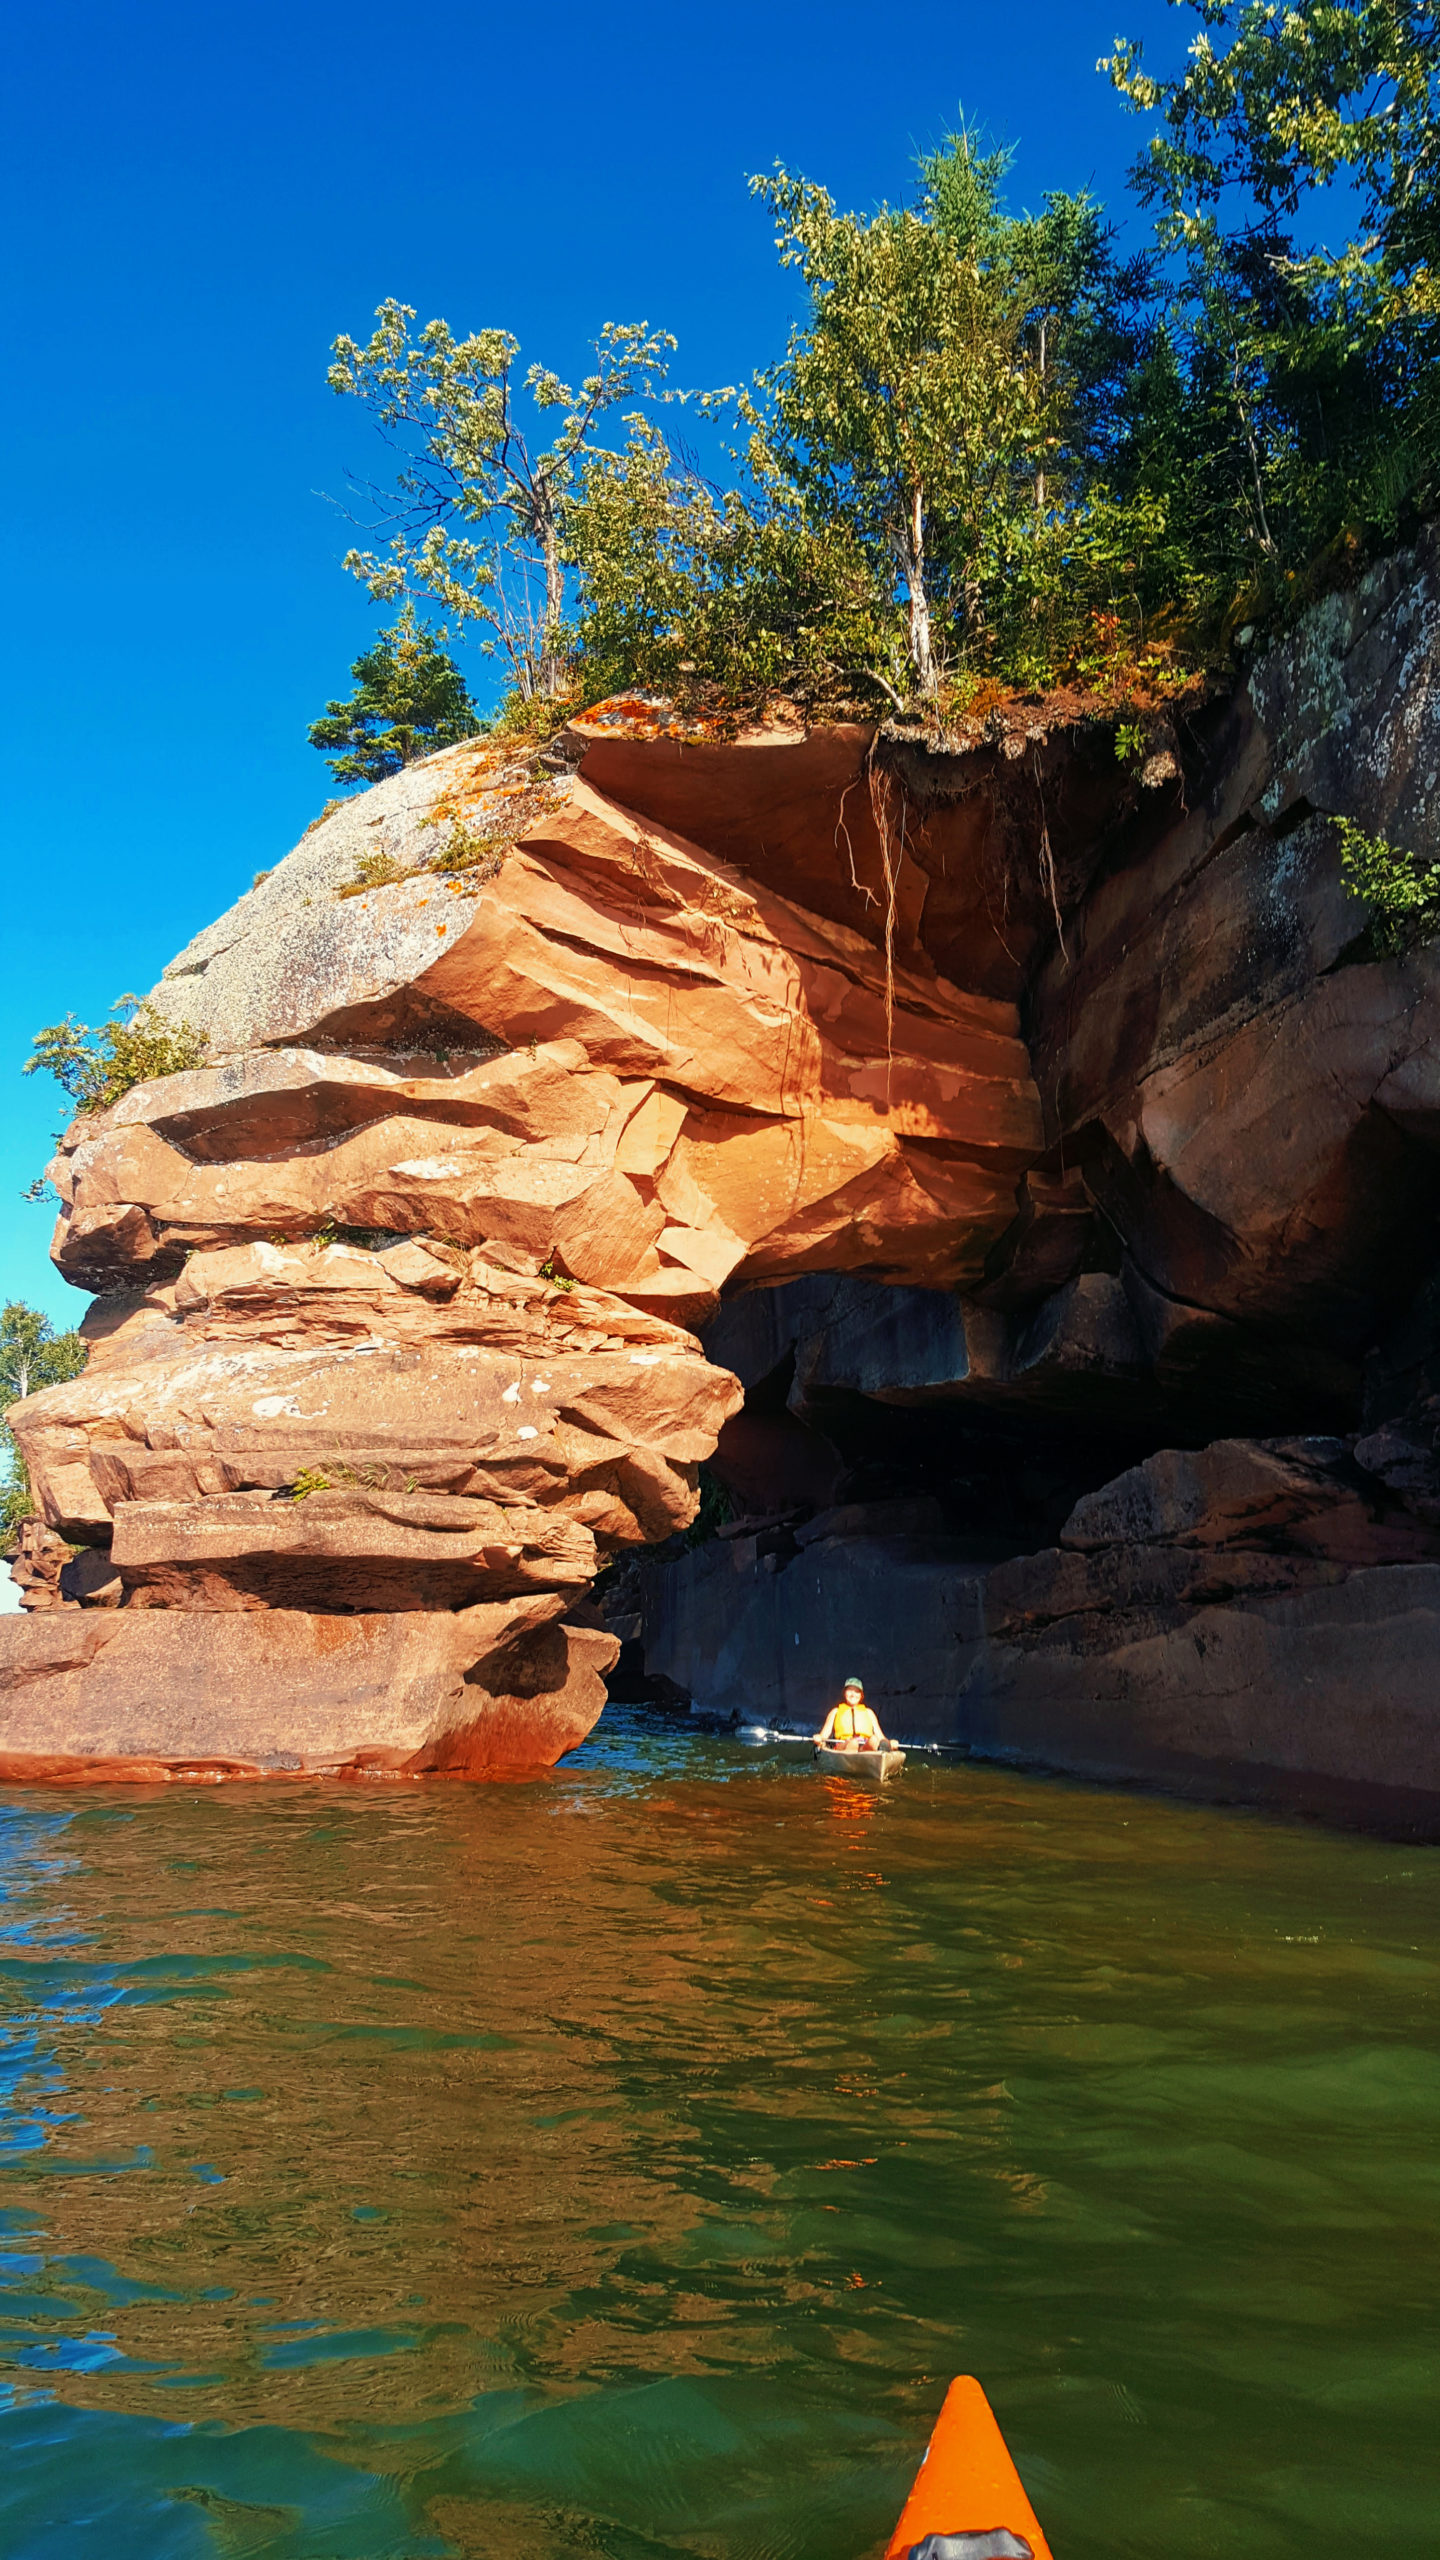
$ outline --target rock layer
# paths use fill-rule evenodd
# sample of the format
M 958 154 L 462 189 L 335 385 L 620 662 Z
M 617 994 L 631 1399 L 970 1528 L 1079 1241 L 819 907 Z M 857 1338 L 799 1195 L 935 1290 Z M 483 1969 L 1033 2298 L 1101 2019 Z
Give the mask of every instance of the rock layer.
M 619 1649 L 606 1633 L 557 1623 L 563 1601 L 545 1594 L 523 1603 L 406 1615 L 317 1613 L 287 1607 L 259 1612 L 69 1613 L 19 1619 L 7 1629 L 0 1703 L 0 1783 L 67 1784 L 102 1779 L 153 1783 L 246 1777 L 492 1777 L 552 1762 L 585 1738 L 605 1702 L 603 1676 Z

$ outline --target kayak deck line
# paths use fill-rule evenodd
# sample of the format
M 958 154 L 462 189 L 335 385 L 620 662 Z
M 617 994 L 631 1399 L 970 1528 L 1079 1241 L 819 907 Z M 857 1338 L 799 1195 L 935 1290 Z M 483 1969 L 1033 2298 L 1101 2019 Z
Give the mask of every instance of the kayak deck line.
M 1052 2560 L 1051 2553 L 980 2382 L 970 2375 L 952 2380 L 912 2488 L 884 2560 Z

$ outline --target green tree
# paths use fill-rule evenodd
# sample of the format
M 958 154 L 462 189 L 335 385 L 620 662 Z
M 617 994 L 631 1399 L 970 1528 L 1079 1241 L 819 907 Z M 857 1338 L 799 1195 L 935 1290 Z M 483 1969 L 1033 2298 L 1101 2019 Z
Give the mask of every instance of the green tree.
M 1132 182 L 1156 215 L 1158 246 L 1174 263 L 1169 332 L 1186 374 L 1185 428 L 1171 451 L 1198 562 L 1219 585 L 1251 577 L 1272 589 L 1347 528 L 1393 533 L 1401 508 L 1434 495 L 1440 341 L 1440 30 L 1432 0 L 1287 0 L 1177 0 L 1201 20 L 1182 73 L 1168 81 L 1145 71 L 1138 43 L 1122 42 L 1103 65 L 1124 97 L 1158 124 Z M 1315 233 L 1348 217 L 1348 233 L 1337 246 L 1315 245 Z
M 410 605 L 351 666 L 358 688 L 348 700 L 328 702 L 324 715 L 311 724 L 307 735 L 317 749 L 345 751 L 329 758 L 332 773 L 339 782 L 379 782 L 430 751 L 477 733 L 480 725 L 460 669 L 439 643 L 441 638 L 417 620 Z
M 390 554 L 351 553 L 349 564 L 381 596 L 420 590 L 487 628 L 524 698 L 571 680 L 592 694 L 633 684 L 743 700 L 781 684 L 814 703 L 879 693 L 896 705 L 947 703 L 948 676 L 1041 686 L 1069 673 L 1103 688 L 1184 682 L 1176 657 L 1214 654 L 1232 626 L 1266 618 L 1440 493 L 1440 23 L 1433 0 L 1173 0 L 1200 21 L 1182 72 L 1158 79 L 1123 40 L 1102 68 L 1157 129 L 1134 181 L 1155 222 L 1153 246 L 1122 260 L 1102 209 L 1086 195 L 1046 194 L 1037 213 L 1011 216 L 1002 199 L 1008 160 L 960 132 L 922 160 L 914 201 L 859 216 L 785 168 L 752 180 L 805 297 L 783 356 L 734 399 L 741 435 L 719 484 L 660 432 L 666 339 L 641 328 L 604 332 L 596 372 L 576 390 L 533 367 L 522 388 L 561 428 L 535 457 L 516 427 L 516 343 L 503 331 L 457 342 L 438 320 L 411 339 L 409 307 L 385 304 L 369 347 L 337 341 L 334 387 L 364 398 L 405 459 L 387 500 Z M 601 431 L 617 405 L 626 431 L 616 444 Z
M 718 489 L 646 419 L 633 420 L 624 452 L 589 459 L 570 507 L 567 539 L 581 578 L 575 629 L 578 680 L 592 693 L 636 683 L 666 691 L 709 684 L 733 701 L 779 685 L 816 702 L 881 692 L 897 707 L 935 696 L 947 669 L 989 667 L 1029 681 L 1054 678 L 1097 605 L 1142 614 L 1171 552 L 1162 504 L 1149 489 L 1129 498 L 1109 485 L 1123 457 L 1123 389 L 1150 337 L 1148 261 L 1117 262 L 1108 225 L 1088 197 L 1049 196 L 1037 216 L 1009 218 L 1000 199 L 1006 155 L 980 151 L 963 132 L 922 162 L 918 202 L 864 218 L 839 212 L 823 190 L 784 171 L 751 183 L 774 212 L 781 260 L 799 270 L 810 305 L 781 362 L 739 398 L 738 486 Z
M 781 262 L 800 271 L 812 304 L 779 365 L 762 377 L 777 464 L 817 521 L 845 523 L 903 602 L 909 678 L 922 697 L 937 691 L 942 661 L 935 630 L 939 607 L 972 639 L 982 618 L 987 556 L 1019 477 L 1033 485 L 1053 431 L 1046 379 L 1023 345 L 1023 307 L 994 251 L 1002 159 L 964 153 L 944 197 L 948 216 L 936 219 L 931 208 L 882 208 L 869 219 L 839 212 L 825 190 L 782 169 L 750 185 L 773 209 Z
M 1092 639 L 1096 615 L 1136 633 L 1166 587 L 1171 552 L 1165 508 L 1150 491 L 1127 489 L 1123 464 L 1133 382 L 1154 338 L 1152 261 L 1148 251 L 1119 260 L 1113 227 L 1089 195 L 1046 194 L 1039 214 L 1007 215 L 1001 193 L 1010 155 L 981 152 L 963 130 L 921 161 L 923 203 L 942 238 L 984 276 L 992 302 L 1007 313 L 1030 385 L 1034 424 L 990 482 L 982 511 L 972 517 L 969 551 L 979 570 L 979 594 L 969 598 L 969 628 L 956 634 L 963 655 L 1014 681 L 1052 683 Z
M 24 1520 L 32 1514 L 35 1504 L 27 1470 L 17 1442 L 7 1425 L 0 1421 L 0 1553 L 7 1546 Z
M 76 1331 L 57 1334 L 46 1315 L 20 1301 L 11 1301 L 0 1312 L 0 1408 L 79 1374 L 86 1365 L 88 1347 Z M 0 1420 L 0 1542 L 6 1541 L 34 1507 L 24 1461 L 9 1426 Z
M 209 1036 L 187 1022 L 170 1020 L 150 1002 L 129 994 L 117 999 L 108 1021 L 93 1029 L 67 1014 L 60 1023 L 44 1027 L 34 1035 L 34 1051 L 21 1072 L 28 1074 L 49 1072 L 82 1112 L 102 1111 L 138 1082 L 196 1068 L 204 1063 Z
M 596 343 L 594 370 L 575 386 L 538 363 L 517 380 L 519 342 L 507 331 L 488 328 L 458 341 L 444 320 L 431 320 L 411 339 L 415 308 L 387 299 L 368 345 L 337 337 L 328 378 L 333 391 L 360 399 L 401 462 L 389 487 L 366 484 L 378 527 L 391 527 L 387 556 L 354 548 L 344 562 L 378 600 L 422 593 L 438 601 L 449 620 L 486 629 L 486 651 L 501 653 L 522 699 L 554 694 L 560 688 L 566 589 L 566 515 L 578 472 L 600 448 L 600 422 L 625 403 L 657 394 L 675 340 L 642 324 L 606 323 Z M 559 420 L 546 444 L 528 434 L 522 417 L 527 404 L 539 425 L 556 412 Z
M 89 1349 L 76 1330 L 58 1334 L 45 1314 L 21 1301 L 11 1301 L 0 1310 L 0 1403 L 8 1404 L 80 1374 L 86 1364 Z

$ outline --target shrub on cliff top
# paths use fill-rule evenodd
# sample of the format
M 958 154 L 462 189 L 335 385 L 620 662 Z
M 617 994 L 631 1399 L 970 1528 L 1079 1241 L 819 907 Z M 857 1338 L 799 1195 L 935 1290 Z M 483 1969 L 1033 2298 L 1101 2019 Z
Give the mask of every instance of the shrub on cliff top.
M 61 1022 L 44 1027 L 34 1035 L 34 1050 L 22 1071 L 28 1075 L 41 1070 L 52 1074 L 80 1111 L 93 1112 L 106 1108 L 132 1087 L 148 1079 L 193 1069 L 203 1064 L 209 1036 L 186 1022 L 173 1022 L 147 1001 L 128 993 L 117 1000 L 107 1021 L 93 1029 L 67 1014 Z

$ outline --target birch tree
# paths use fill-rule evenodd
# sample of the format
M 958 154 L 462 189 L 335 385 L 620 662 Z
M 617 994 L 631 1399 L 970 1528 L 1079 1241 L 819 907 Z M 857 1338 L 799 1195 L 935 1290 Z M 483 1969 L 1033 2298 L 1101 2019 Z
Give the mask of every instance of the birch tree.
M 483 647 L 505 659 L 515 688 L 524 699 L 555 694 L 561 683 L 561 632 L 566 606 L 566 514 L 583 461 L 600 449 L 602 421 L 619 406 L 653 396 L 663 382 L 675 339 L 642 323 L 606 323 L 594 345 L 595 368 L 575 385 L 539 363 L 519 375 L 519 342 L 505 329 L 485 329 L 458 340 L 444 320 L 432 319 L 412 337 L 415 308 L 387 299 L 367 345 L 343 334 L 334 343 L 328 381 L 335 393 L 359 399 L 398 459 L 392 481 L 361 483 L 372 513 L 368 530 L 388 533 L 384 550 L 352 548 L 343 563 L 378 601 L 433 598 L 451 622 L 483 628 Z
M 862 216 L 839 212 L 825 190 L 782 169 L 750 182 L 774 213 L 781 262 L 798 270 L 810 294 L 810 314 L 792 333 L 784 360 L 759 380 L 769 402 L 777 461 L 818 518 L 843 520 L 886 567 L 905 608 L 910 680 L 921 698 L 936 694 L 951 636 L 973 645 L 983 629 L 986 573 L 997 535 L 1014 510 L 1018 484 L 1034 492 L 1055 430 L 1055 381 L 1026 339 L 1027 298 L 1012 263 L 999 256 L 1001 155 L 968 156 L 964 184 L 950 186 L 946 212 L 934 202 Z

